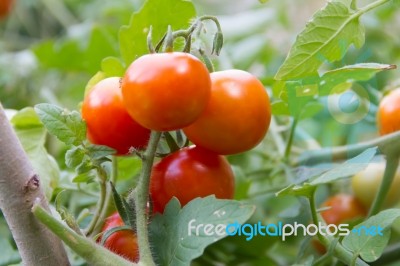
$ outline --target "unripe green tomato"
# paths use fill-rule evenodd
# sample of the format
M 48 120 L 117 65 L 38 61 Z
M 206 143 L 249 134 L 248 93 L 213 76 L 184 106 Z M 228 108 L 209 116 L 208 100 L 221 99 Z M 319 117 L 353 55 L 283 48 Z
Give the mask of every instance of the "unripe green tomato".
M 368 208 L 371 206 L 374 199 L 377 193 L 384 175 L 385 167 L 385 163 L 370 163 L 364 170 L 355 175 L 352 179 L 352 188 L 355 195 L 358 199 L 364 206 Z M 393 205 L 397 203 L 400 199 L 400 195 L 399 191 L 400 185 L 400 171 L 398 168 L 388 193 L 387 194 L 384 203 L 384 207 L 388 207 Z

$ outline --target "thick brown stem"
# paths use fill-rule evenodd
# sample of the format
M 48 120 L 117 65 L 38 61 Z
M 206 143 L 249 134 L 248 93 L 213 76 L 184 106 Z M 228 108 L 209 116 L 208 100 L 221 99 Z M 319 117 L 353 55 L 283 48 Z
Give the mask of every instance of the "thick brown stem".
M 40 185 L 40 178 L 35 174 L 30 162 L 14 132 L 4 112 L 3 108 L 0 103 L 0 208 L 8 224 L 16 243 L 24 265 L 36 266 L 49 265 L 55 265 L 59 266 L 70 265 L 64 248 L 60 240 L 35 218 L 31 211 L 35 199 L 40 199 L 42 205 L 49 211 L 48 204 Z

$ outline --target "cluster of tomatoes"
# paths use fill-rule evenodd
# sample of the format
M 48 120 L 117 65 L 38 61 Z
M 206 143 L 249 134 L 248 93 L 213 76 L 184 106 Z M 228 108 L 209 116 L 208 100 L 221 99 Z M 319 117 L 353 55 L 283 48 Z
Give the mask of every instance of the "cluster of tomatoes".
M 222 199 L 232 199 L 234 195 L 234 177 L 230 166 L 224 155 L 241 153 L 255 147 L 264 137 L 268 129 L 271 117 L 271 112 L 269 98 L 263 85 L 257 78 L 247 72 L 239 70 L 229 70 L 210 73 L 204 64 L 192 54 L 178 52 L 146 54 L 133 62 L 128 68 L 123 77 L 113 77 L 102 80 L 93 87 L 85 97 L 82 107 L 82 115 L 87 125 L 88 138 L 92 143 L 108 146 L 116 150 L 118 156 L 129 154 L 132 149 L 139 150 L 146 147 L 151 131 L 167 131 L 182 130 L 194 145 L 180 149 L 163 158 L 153 166 L 150 188 L 150 195 L 153 205 L 153 211 L 162 213 L 166 205 L 172 197 L 176 197 L 183 206 L 196 197 L 215 196 Z M 107 239 L 105 246 L 135 261 L 137 257 L 136 238 L 133 232 L 122 231 L 115 233 Z M 107 230 L 122 222 L 117 213 L 108 219 L 103 230 Z M 128 241 L 131 245 L 122 242 Z
M 351 178 L 351 185 L 354 195 L 348 194 L 337 194 L 327 199 L 321 206 L 330 208 L 321 212 L 321 216 L 327 224 L 333 224 L 337 225 L 362 219 L 366 217 L 367 213 L 373 202 L 383 178 L 385 169 L 385 162 L 372 162 L 363 170 Z M 377 123 L 380 135 L 386 135 L 400 130 L 400 89 L 396 89 L 391 92 L 382 99 L 379 106 L 377 116 Z M 400 195 L 397 190 L 400 186 L 400 167 L 396 172 L 390 188 L 384 200 L 383 207 L 387 208 L 397 204 L 400 200 Z M 319 242 L 315 241 L 313 243 L 315 247 L 319 252 L 324 253 L 326 250 Z

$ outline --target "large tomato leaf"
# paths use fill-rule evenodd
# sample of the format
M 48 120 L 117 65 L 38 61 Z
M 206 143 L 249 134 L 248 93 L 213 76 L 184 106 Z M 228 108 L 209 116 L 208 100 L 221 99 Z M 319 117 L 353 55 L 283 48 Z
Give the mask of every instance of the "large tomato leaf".
M 344 55 L 351 44 L 359 48 L 363 45 L 365 37 L 364 28 L 359 22 L 359 17 L 362 13 L 351 8 L 351 0 L 331 1 L 322 9 L 315 13 L 311 21 L 307 23 L 306 27 L 297 37 L 285 61 L 277 72 L 275 78 L 279 80 L 286 80 L 290 79 L 316 75 L 319 68 L 325 61 L 333 62 L 341 59 Z
M 188 229 L 190 221 L 195 220 L 192 225 L 207 224 L 211 224 L 215 226 L 219 224 L 239 223 L 243 223 L 253 214 L 254 210 L 253 206 L 232 200 L 224 200 L 216 199 L 215 196 L 209 196 L 205 198 L 197 198 L 193 200 L 181 209 L 179 202 L 175 197 L 168 204 L 163 215 L 156 215 L 150 225 L 150 239 L 153 244 L 153 250 L 159 265 L 172 265 L 177 266 L 189 265 L 192 260 L 200 256 L 204 251 L 207 246 L 225 237 L 226 233 L 222 235 L 212 234 L 214 235 L 206 235 L 203 230 L 199 230 L 199 235 L 196 235 L 196 230 L 191 230 L 190 234 Z

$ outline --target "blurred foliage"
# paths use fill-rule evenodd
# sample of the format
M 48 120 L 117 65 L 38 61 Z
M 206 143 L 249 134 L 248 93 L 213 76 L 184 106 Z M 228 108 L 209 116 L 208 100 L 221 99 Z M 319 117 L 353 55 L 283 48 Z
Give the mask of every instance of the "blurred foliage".
M 132 12 L 137 11 L 142 4 L 143 0 L 122 0 L 116 1 L 88 0 L 84 1 L 74 0 L 55 1 L 47 0 L 17 0 L 13 10 L 8 18 L 0 22 L 0 101 L 5 108 L 17 110 L 43 102 L 53 103 L 76 111 L 83 97 L 86 84 L 93 75 L 102 69 L 102 60 L 106 57 L 120 57 L 118 38 L 120 25 L 129 25 Z M 272 0 L 268 1 L 246 0 L 194 1 L 198 14 L 216 15 L 220 21 L 225 39 L 225 44 L 220 56 L 213 59 L 217 70 L 236 68 L 252 72 L 262 80 L 270 94 L 272 101 L 278 100 L 278 95 L 273 95 L 274 77 L 298 34 L 315 11 L 325 5 L 324 0 Z M 292 196 L 275 197 L 275 193 L 290 184 L 300 183 L 304 177 L 299 169 L 294 170 L 281 160 L 284 152 L 290 121 L 289 116 L 275 116 L 267 138 L 255 149 L 246 153 L 228 157 L 236 174 L 236 198 L 255 204 L 257 209 L 250 222 L 260 221 L 266 223 L 298 221 L 307 224 L 311 220 L 307 203 Z M 318 108 L 313 115 L 299 122 L 294 141 L 293 154 L 298 155 L 307 150 L 327 146 L 333 146 L 359 142 L 376 136 L 376 110 L 381 96 L 386 90 L 400 85 L 398 70 L 379 73 L 370 80 L 353 83 L 353 87 L 361 86 L 367 94 L 358 94 L 356 88 L 336 97 L 340 110 L 330 110 L 328 97 L 318 98 Z M 285 242 L 273 237 L 257 237 L 250 242 L 241 237 L 230 237 L 207 247 L 205 254 L 195 261 L 195 265 L 286 265 L 303 262 L 311 255 L 316 255 L 316 251 L 309 244 L 310 239 L 292 237 Z M 359 63 L 374 62 L 385 64 L 400 64 L 400 10 L 389 4 L 363 16 L 361 20 L 366 29 L 365 45 L 360 49 L 351 48 L 341 60 L 323 65 L 325 71 Z M 98 188 L 93 184 L 73 183 L 74 173 L 64 164 L 64 155 L 67 148 L 50 137 L 45 145 L 62 169 L 59 183 L 53 194 L 65 189 L 61 202 L 83 224 L 87 223 L 84 213 L 96 203 Z M 123 194 L 134 185 L 141 161 L 136 158 L 120 158 L 117 190 Z M 0 218 L 0 266 L 19 262 L 19 255 L 2 218 Z M 364 101 L 370 102 L 367 115 L 357 123 L 344 125 L 336 119 L 335 112 L 351 114 Z M 349 189 L 345 182 L 319 186 L 316 200 L 321 203 L 332 191 Z M 40 153 L 43 160 L 51 160 L 45 150 L 33 150 Z M 71 255 L 73 265 L 84 265 L 82 260 Z M 304 250 L 304 255 L 298 256 L 299 246 Z M 37 131 L 39 140 L 44 142 L 44 137 Z M 359 1 L 361 5 L 372 1 Z

